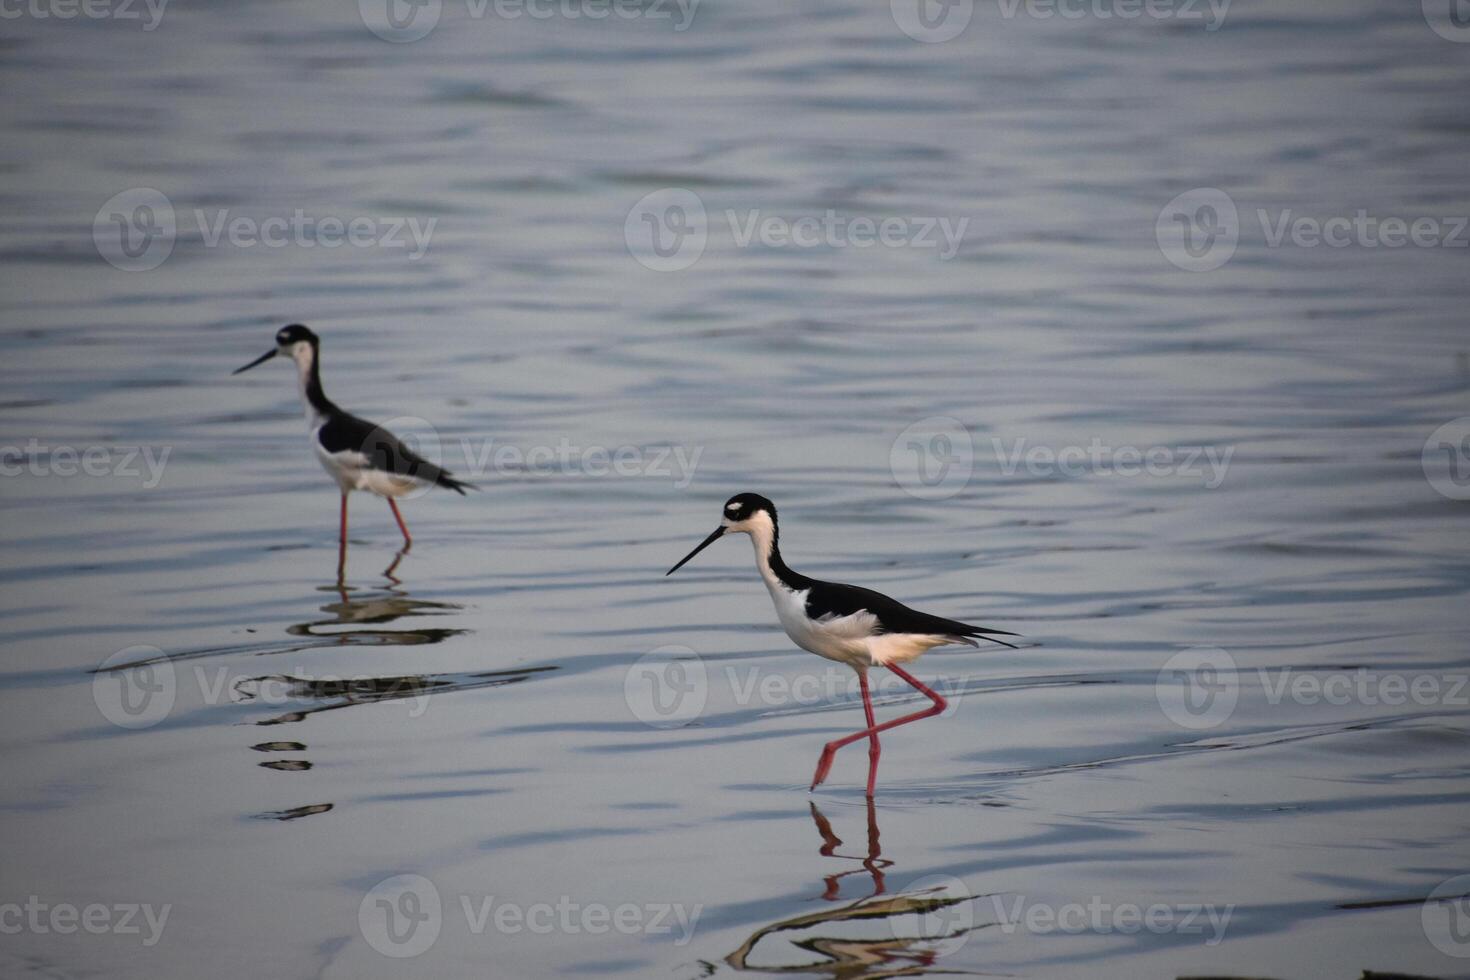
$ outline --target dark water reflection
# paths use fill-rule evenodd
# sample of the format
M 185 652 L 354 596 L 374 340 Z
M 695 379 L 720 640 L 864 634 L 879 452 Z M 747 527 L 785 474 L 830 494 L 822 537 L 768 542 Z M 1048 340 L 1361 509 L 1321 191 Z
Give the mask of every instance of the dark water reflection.
M 967 894 L 946 894 L 948 883 L 933 882 L 902 895 L 887 895 L 884 872 L 896 862 L 882 857 L 878 813 L 872 799 L 866 801 L 866 854 L 850 855 L 837 852 L 844 842 L 835 835 L 831 822 L 813 802 L 810 813 L 822 842 L 819 853 L 822 857 L 861 864 L 858 868 L 823 875 L 822 901 L 845 904 L 795 916 L 761 927 L 725 958 L 724 963 L 736 971 L 772 974 L 802 974 L 840 978 L 877 978 L 953 974 L 971 975 L 971 971 L 937 968 L 943 945 L 963 938 L 975 928 L 973 911 L 968 907 L 975 899 Z M 870 883 L 865 896 L 855 899 L 842 897 L 843 878 L 865 875 Z M 711 972 L 717 972 L 714 964 L 705 964 Z

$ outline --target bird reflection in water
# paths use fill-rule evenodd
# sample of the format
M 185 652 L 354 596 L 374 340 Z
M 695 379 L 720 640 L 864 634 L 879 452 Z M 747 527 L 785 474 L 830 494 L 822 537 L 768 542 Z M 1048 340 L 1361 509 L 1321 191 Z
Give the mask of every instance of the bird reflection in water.
M 253 722 L 257 727 L 299 723 L 311 716 L 358 705 L 413 699 L 409 707 L 412 718 L 424 709 L 428 697 L 438 694 L 514 684 L 555 669 L 555 665 L 511 670 L 383 676 L 296 676 L 278 673 L 245 678 L 234 685 L 237 701 L 276 704 L 293 701 L 298 707 Z M 402 618 L 449 615 L 463 608 L 456 604 L 416 599 L 396 586 L 359 596 L 340 583 L 330 589 L 338 598 L 319 609 L 328 616 L 289 626 L 287 634 L 310 641 L 296 650 L 354 645 L 428 646 L 468 632 L 462 629 L 419 626 L 409 629 L 384 628 Z M 259 814 L 260 818 L 289 821 L 332 811 L 334 803 L 319 803 Z M 273 757 L 257 763 L 260 767 L 284 773 L 306 773 L 312 769 L 311 761 L 298 757 Z M 309 748 L 305 742 L 279 739 L 254 743 L 250 749 L 263 753 L 304 753 Z
M 255 722 L 258 726 L 299 722 L 311 715 L 356 705 L 407 699 L 421 699 L 435 694 L 520 683 L 535 675 L 557 669 L 555 665 L 502 671 L 343 677 L 299 677 L 282 674 L 265 675 L 244 679 L 235 688 L 246 700 L 263 699 L 267 686 L 277 699 L 307 702 L 308 706 Z M 418 626 L 412 629 L 384 629 L 386 625 L 404 617 L 444 615 L 463 609 L 457 604 L 417 599 L 396 587 L 354 598 L 349 588 L 333 587 L 340 600 L 320 607 L 331 618 L 315 619 L 286 628 L 289 635 L 327 641 L 317 646 L 366 644 L 410 646 L 436 644 L 469 631 L 461 629 Z
M 724 959 L 727 965 L 740 972 L 824 975 L 843 980 L 943 975 L 974 975 L 968 971 L 937 966 L 941 944 L 960 942 L 974 927 L 969 894 L 948 894 L 938 888 L 922 888 L 889 896 L 885 872 L 894 862 L 881 856 L 879 827 L 873 799 L 867 799 L 867 842 L 865 854 L 839 852 L 843 844 L 826 816 L 812 803 L 811 814 L 822 843 L 818 851 L 823 857 L 856 862 L 858 866 L 823 876 L 823 901 L 841 902 L 844 879 L 865 875 L 871 886 L 866 896 L 845 904 L 785 919 L 760 928 Z M 918 922 L 918 930 L 906 930 L 903 925 Z M 712 973 L 715 965 L 705 964 Z
M 421 627 L 410 630 L 388 630 L 360 629 L 332 630 L 332 627 L 381 626 L 407 616 L 425 616 L 444 615 L 459 611 L 464 607 L 455 604 L 416 599 L 396 585 L 354 598 L 349 587 L 340 583 L 326 589 L 335 593 L 340 601 L 321 606 L 319 611 L 331 614 L 331 618 L 313 620 L 289 626 L 286 631 L 290 636 L 335 639 L 343 644 L 358 643 L 378 643 L 388 645 L 421 645 L 438 643 L 450 637 L 467 633 L 462 629 L 427 628 Z

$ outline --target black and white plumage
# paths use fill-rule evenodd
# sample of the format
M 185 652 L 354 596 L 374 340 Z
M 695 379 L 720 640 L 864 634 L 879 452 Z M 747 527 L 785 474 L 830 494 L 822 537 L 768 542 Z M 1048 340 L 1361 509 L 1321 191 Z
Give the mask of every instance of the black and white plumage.
M 364 490 L 387 498 L 408 547 L 412 540 L 394 499 L 426 486 L 439 486 L 462 494 L 474 485 L 457 479 L 442 468 L 420 457 L 389 431 L 340 408 L 325 395 L 320 376 L 320 338 L 305 326 L 295 324 L 282 328 L 275 336 L 276 346 L 252 362 L 232 373 L 239 374 L 279 355 L 295 362 L 313 450 L 322 467 L 333 477 L 342 495 L 342 542 L 345 550 L 347 494 L 355 490 Z
M 1016 634 L 952 620 L 915 610 L 881 593 L 858 586 L 816 580 L 792 570 L 782 559 L 779 547 L 779 528 L 775 504 L 759 494 L 743 493 L 732 497 L 725 505 L 720 526 L 667 574 L 671 574 L 710 544 L 727 533 L 747 533 L 753 541 L 757 566 L 772 598 L 781 625 L 793 642 L 803 649 L 829 659 L 849 664 L 858 669 L 911 661 L 930 648 L 950 644 L 978 645 L 978 638 L 1015 648 L 997 637 Z

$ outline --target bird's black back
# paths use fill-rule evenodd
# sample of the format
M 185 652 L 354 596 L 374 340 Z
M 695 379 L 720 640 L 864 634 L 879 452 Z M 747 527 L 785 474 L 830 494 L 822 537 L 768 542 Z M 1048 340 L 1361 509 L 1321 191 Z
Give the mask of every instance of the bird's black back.
M 884 633 L 932 634 L 965 637 L 1014 634 L 964 623 L 915 610 L 879 592 L 858 586 L 807 579 L 806 611 L 813 619 L 828 616 L 843 617 L 865 610 L 877 619 L 879 630 Z
M 368 466 L 374 469 L 430 482 L 463 494 L 464 488 L 471 485 L 456 479 L 440 467 L 422 458 L 386 429 L 338 409 L 330 415 L 319 431 L 316 438 L 328 453 L 355 452 L 365 456 Z

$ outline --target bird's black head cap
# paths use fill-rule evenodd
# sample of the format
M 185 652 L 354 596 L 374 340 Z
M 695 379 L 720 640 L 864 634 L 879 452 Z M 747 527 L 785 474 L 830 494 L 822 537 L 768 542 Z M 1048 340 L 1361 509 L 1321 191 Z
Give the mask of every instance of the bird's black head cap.
M 724 517 L 732 522 L 739 522 L 754 516 L 757 512 L 762 510 L 766 511 L 774 522 L 777 516 L 776 508 L 773 502 L 760 494 L 745 492 L 733 496 L 726 502 L 723 512 Z
M 291 324 L 280 329 L 277 333 L 275 338 L 278 345 L 284 347 L 298 342 L 305 341 L 315 345 L 319 343 L 319 338 L 313 331 L 301 324 Z

